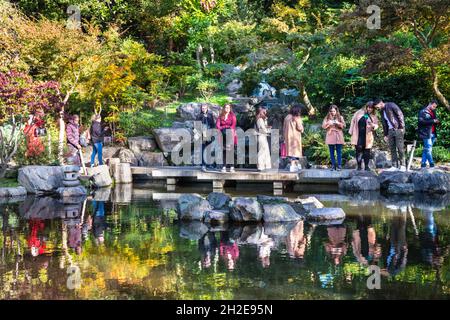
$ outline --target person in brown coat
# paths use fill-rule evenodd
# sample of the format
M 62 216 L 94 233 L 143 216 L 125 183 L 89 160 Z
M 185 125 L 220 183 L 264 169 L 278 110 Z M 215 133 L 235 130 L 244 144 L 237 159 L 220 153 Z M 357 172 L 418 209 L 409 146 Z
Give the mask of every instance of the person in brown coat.
M 342 163 L 342 150 L 344 142 L 344 138 L 343 129 L 346 125 L 344 119 L 340 114 L 339 109 L 336 105 L 331 105 L 327 115 L 323 121 L 322 126 L 323 129 L 326 129 L 326 137 L 325 142 L 329 147 L 330 155 L 332 166 L 331 170 L 336 170 L 340 171 Z M 336 165 L 335 150 L 337 154 L 337 167 Z
M 286 155 L 291 161 L 290 171 L 295 172 L 301 169 L 299 162 L 299 160 L 302 156 L 302 139 L 301 135 L 304 131 L 304 129 L 301 117 L 301 111 L 304 106 L 300 104 L 296 104 L 291 107 L 288 117 L 287 115 L 285 119 L 283 126 L 283 135 L 286 148 Z
M 369 167 L 370 153 L 373 146 L 374 138 L 373 132 L 379 128 L 378 120 L 375 114 L 375 110 L 373 102 L 369 101 L 366 106 L 355 113 L 352 119 L 350 128 L 349 133 L 351 136 L 351 143 L 355 146 L 356 152 L 356 158 L 358 166 L 358 170 L 362 170 L 362 162 L 364 159 L 365 170 L 370 171 Z

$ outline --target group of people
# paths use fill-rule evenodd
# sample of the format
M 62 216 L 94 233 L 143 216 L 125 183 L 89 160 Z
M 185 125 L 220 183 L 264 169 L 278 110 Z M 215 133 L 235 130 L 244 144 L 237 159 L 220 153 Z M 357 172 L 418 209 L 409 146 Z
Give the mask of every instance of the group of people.
M 380 112 L 381 124 L 383 130 L 384 140 L 388 145 L 391 154 L 392 166 L 401 170 L 406 170 L 406 162 L 404 141 L 405 131 L 405 121 L 403 113 L 399 106 L 392 102 L 386 102 L 379 99 L 369 102 L 354 114 L 350 122 L 349 132 L 350 140 L 355 149 L 357 165 L 357 170 L 363 170 L 363 163 L 365 170 L 370 170 L 369 163 L 371 156 L 371 151 L 375 141 L 375 132 L 380 126 L 376 111 Z M 229 172 L 235 172 L 234 165 L 229 165 L 225 162 L 227 150 L 236 153 L 233 149 L 237 144 L 236 127 L 236 116 L 233 112 L 231 104 L 225 104 L 218 118 L 214 120 L 213 114 L 208 109 L 208 105 L 204 103 L 196 120 L 202 122 L 203 130 L 215 128 L 221 131 L 223 144 L 223 165 L 221 171 L 226 172 L 229 166 Z M 302 136 L 304 128 L 300 112 L 305 108 L 300 104 L 295 104 L 291 108 L 283 123 L 283 141 L 281 145 L 281 156 L 290 159 L 290 171 L 295 172 L 301 169 L 300 159 L 303 155 L 302 148 Z M 346 123 L 337 106 L 331 105 L 322 123 L 322 127 L 326 132 L 325 142 L 329 148 L 331 164 L 331 170 L 342 170 L 342 152 L 345 142 L 344 131 L 346 127 Z M 432 147 L 436 140 L 437 134 L 436 127 L 439 123 L 436 113 L 437 101 L 433 100 L 427 106 L 420 110 L 418 117 L 418 137 L 423 141 L 422 168 L 426 167 L 428 162 L 430 167 L 435 167 L 432 155 Z M 272 165 L 268 138 L 271 132 L 271 128 L 268 124 L 268 110 L 264 107 L 259 107 L 257 111 L 254 125 L 258 138 L 257 169 L 261 171 L 271 169 Z M 231 143 L 225 139 L 227 130 L 231 130 L 233 138 Z M 202 169 L 209 169 L 202 155 Z M 202 147 L 202 154 L 209 142 L 204 141 Z
M 71 164 L 81 166 L 83 160 L 81 154 L 82 148 L 87 146 L 90 143 L 93 147 L 90 160 L 90 165 L 92 168 L 95 164 L 96 156 L 99 165 L 103 165 L 103 148 L 104 138 L 110 128 L 106 127 L 102 127 L 100 114 L 94 114 L 91 119 L 91 124 L 88 130 L 80 127 L 80 120 L 78 115 L 74 115 L 70 118 L 66 128 L 66 133 L 68 152 L 67 158 Z

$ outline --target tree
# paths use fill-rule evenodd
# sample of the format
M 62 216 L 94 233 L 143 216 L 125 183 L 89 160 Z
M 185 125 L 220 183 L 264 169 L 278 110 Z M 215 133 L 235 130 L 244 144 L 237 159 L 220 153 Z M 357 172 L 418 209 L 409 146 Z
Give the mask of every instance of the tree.
M 376 3 L 381 9 L 381 30 L 369 30 L 366 25 L 368 15 L 366 12 L 367 6 L 363 5 L 358 6 L 344 17 L 340 30 L 347 32 L 353 37 L 362 36 L 370 45 L 379 45 L 375 53 L 380 55 L 384 54 L 384 58 L 377 58 L 387 62 L 384 69 L 388 70 L 391 65 L 390 61 L 403 60 L 404 64 L 415 62 L 422 63 L 428 68 L 434 93 L 441 103 L 450 111 L 450 105 L 447 99 L 441 91 L 440 78 L 440 71 L 447 65 L 450 58 L 450 48 L 448 40 L 450 28 L 448 17 L 450 13 L 450 5 L 449 1 L 429 0 L 415 0 L 405 1 L 399 0 L 391 1 L 381 0 Z M 394 51 L 388 50 L 389 43 L 399 32 L 413 34 L 418 44 L 416 50 L 405 50 L 405 48 L 398 48 Z M 374 52 L 368 47 L 366 51 L 370 62 Z M 414 59 L 405 60 L 402 56 L 413 54 Z M 385 56 L 393 52 L 398 59 Z
M 12 160 L 17 151 L 19 145 L 23 139 L 23 128 L 29 116 L 39 111 L 40 112 L 58 114 L 63 106 L 63 100 L 60 91 L 59 83 L 53 81 L 45 82 L 34 82 L 28 75 L 14 71 L 4 73 L 0 72 L 0 171 L 0 179 L 4 176 L 9 162 Z

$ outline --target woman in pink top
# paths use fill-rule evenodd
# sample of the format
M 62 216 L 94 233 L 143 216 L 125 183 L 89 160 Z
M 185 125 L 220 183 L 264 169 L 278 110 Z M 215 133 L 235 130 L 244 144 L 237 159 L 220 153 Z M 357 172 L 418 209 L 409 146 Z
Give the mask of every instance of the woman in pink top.
M 216 122 L 216 128 L 221 131 L 222 135 L 223 157 L 222 161 L 223 165 L 222 172 L 226 172 L 226 169 L 228 165 L 226 155 L 227 150 L 233 151 L 233 159 L 232 157 L 233 164 L 230 164 L 230 172 L 235 172 L 234 165 L 234 153 L 235 155 L 234 149 L 235 145 L 237 145 L 236 124 L 237 121 L 236 116 L 233 112 L 230 104 L 225 104 L 222 109 L 221 113 L 218 118 Z M 232 144 L 228 144 L 226 137 L 227 132 L 231 133 L 233 141 Z
M 339 108 L 335 105 L 331 105 L 327 115 L 323 121 L 322 127 L 326 130 L 326 139 L 325 143 L 329 146 L 330 155 L 332 166 L 331 170 L 336 170 L 340 171 L 342 163 L 342 150 L 344 142 L 344 137 L 343 130 L 345 126 L 344 118 L 340 115 Z M 337 167 L 336 165 L 335 150 L 337 154 Z

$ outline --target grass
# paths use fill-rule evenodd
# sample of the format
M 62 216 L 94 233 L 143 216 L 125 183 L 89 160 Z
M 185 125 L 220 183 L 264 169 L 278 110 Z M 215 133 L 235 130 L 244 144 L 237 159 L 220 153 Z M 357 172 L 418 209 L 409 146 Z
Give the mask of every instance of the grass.
M 7 187 L 16 187 L 20 186 L 16 179 L 5 178 L 1 178 L 3 179 L 0 179 L 0 188 Z

